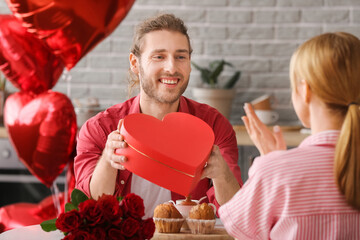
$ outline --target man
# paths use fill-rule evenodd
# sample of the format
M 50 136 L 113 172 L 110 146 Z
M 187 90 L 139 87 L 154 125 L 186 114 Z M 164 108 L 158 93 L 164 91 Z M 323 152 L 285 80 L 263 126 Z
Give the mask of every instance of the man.
M 238 153 L 235 134 L 229 121 L 213 108 L 186 98 L 182 96 L 188 84 L 191 70 L 191 64 L 190 60 L 192 51 L 187 29 L 182 20 L 170 14 L 163 14 L 146 20 L 137 27 L 129 59 L 131 72 L 135 77 L 135 84 L 140 83 L 140 94 L 122 103 L 113 106 L 87 121 L 82 127 L 79 134 L 77 146 L 77 155 L 74 166 L 76 179 L 76 187 L 95 199 L 104 194 L 114 194 L 118 196 L 124 196 L 131 191 L 144 199 L 146 217 L 152 216 L 153 210 L 158 204 L 171 200 L 183 199 L 185 197 L 158 186 L 126 170 L 121 164 L 128 160 L 123 156 L 114 155 L 115 149 L 127 147 L 123 137 L 119 132 L 122 120 L 127 114 L 140 113 L 151 115 L 161 120 L 166 114 L 177 111 L 191 114 L 198 117 L 208 123 L 215 133 L 215 144 L 214 149 L 220 148 L 221 153 L 227 164 L 219 165 L 217 169 L 218 174 L 213 174 L 221 177 L 211 180 L 204 177 L 191 194 L 193 199 L 198 199 L 207 195 L 210 202 L 218 206 L 228 200 L 240 187 L 242 183 L 239 166 L 237 165 Z M 218 186 L 216 192 L 212 185 Z M 211 176 L 211 172 L 206 174 Z

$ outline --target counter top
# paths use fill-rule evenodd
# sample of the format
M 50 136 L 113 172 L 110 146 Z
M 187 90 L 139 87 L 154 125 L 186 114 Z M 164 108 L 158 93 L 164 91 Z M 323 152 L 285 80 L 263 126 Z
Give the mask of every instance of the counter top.
M 287 146 L 298 146 L 301 142 L 302 140 L 308 136 L 310 136 L 308 134 L 304 134 L 300 132 L 301 128 L 300 126 L 279 126 L 282 128 L 285 140 L 287 144 Z M 254 145 L 246 131 L 245 127 L 241 125 L 234 125 L 233 127 L 236 133 L 236 136 L 238 145 L 246 145 L 250 146 Z M 7 138 L 8 136 L 7 132 L 5 127 L 0 127 L 0 138 Z

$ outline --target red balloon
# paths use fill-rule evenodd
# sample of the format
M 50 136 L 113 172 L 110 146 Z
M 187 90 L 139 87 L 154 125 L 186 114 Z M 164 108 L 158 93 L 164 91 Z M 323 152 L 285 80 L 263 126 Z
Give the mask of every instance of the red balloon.
M 24 92 L 20 92 L 10 95 L 5 102 L 4 113 L 4 121 L 11 141 L 16 151 L 19 158 L 34 176 L 35 176 L 49 188 L 54 181 L 63 170 L 66 164 L 73 158 L 72 154 L 74 147 L 77 128 L 76 121 L 76 117 L 73 106 L 71 102 L 66 95 L 49 90 L 36 96 Z
M 22 27 L 21 22 L 11 15 L 0 15 L 0 68 L 13 85 L 23 91 L 38 94 L 52 88 L 56 83 L 62 73 L 64 66 L 60 58 L 54 55 L 44 42 L 32 34 L 27 32 L 26 28 Z
M 99 0 L 7 0 L 7 4 L 17 18 L 21 19 L 25 24 L 29 31 L 34 33 L 40 38 L 44 39 L 48 46 L 52 49 L 53 53 L 61 57 L 68 70 L 75 66 L 78 61 L 114 30 L 127 14 L 133 4 L 134 0 L 107 0 L 103 1 Z

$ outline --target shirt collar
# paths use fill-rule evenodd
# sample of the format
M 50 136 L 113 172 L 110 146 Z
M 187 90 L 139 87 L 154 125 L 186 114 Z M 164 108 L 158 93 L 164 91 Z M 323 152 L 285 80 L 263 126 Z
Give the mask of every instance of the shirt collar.
M 140 113 L 140 94 L 134 98 L 132 105 L 131 103 L 131 106 L 129 112 L 129 114 L 138 113 Z M 181 96 L 180 97 L 180 101 L 179 105 L 178 112 L 189 113 L 189 109 L 187 101 L 185 97 Z
M 326 130 L 328 131 L 323 131 L 312 135 L 304 139 L 299 146 L 300 147 L 302 147 L 312 145 L 324 145 L 335 146 L 337 142 L 340 132 L 339 130 Z

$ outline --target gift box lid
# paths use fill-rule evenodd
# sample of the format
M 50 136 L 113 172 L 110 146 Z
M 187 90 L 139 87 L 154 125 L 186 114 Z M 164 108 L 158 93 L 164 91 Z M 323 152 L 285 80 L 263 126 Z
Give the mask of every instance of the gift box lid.
M 127 155 L 128 161 L 124 166 L 134 173 L 161 186 L 163 186 L 159 179 L 162 181 L 167 181 L 167 179 L 162 179 L 157 176 L 152 175 L 153 170 L 160 164 L 164 166 L 170 171 L 176 171 L 185 175 L 195 178 L 194 181 L 198 181 L 200 177 L 199 174 L 202 170 L 211 152 L 215 137 L 213 131 L 209 125 L 201 119 L 187 113 L 175 112 L 166 115 L 162 121 L 149 115 L 139 113 L 126 116 L 120 131 L 128 145 L 128 147 L 136 152 L 137 157 L 125 149 L 117 149 L 115 154 L 123 155 Z M 155 163 L 151 166 L 147 165 L 146 170 L 139 158 L 139 156 L 149 159 Z

